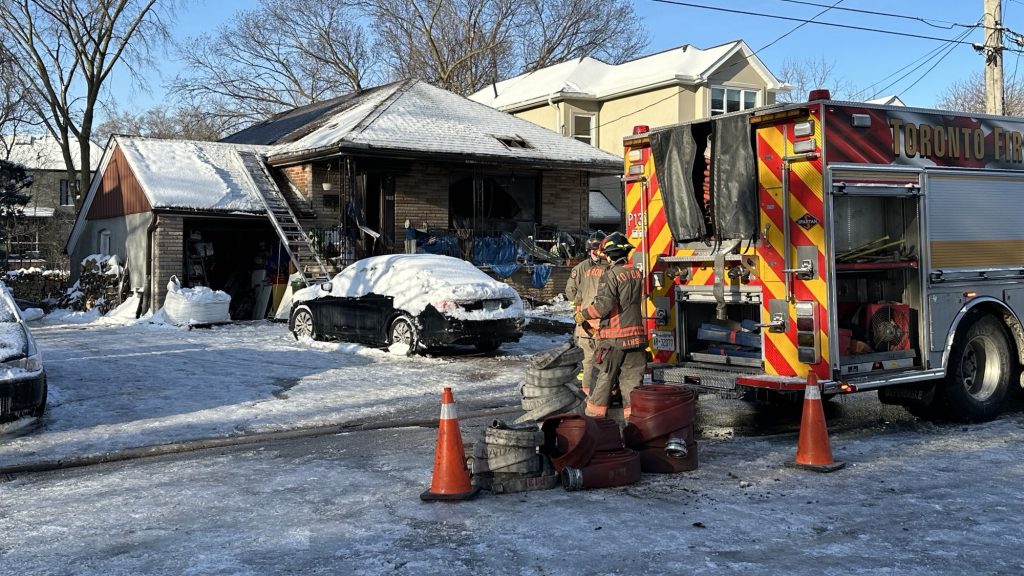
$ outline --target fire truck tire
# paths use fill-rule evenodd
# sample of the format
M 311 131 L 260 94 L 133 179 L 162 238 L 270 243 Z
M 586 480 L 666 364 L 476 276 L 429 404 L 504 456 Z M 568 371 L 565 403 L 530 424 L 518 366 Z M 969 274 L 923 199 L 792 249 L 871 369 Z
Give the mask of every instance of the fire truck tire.
M 957 420 L 968 422 L 982 422 L 994 419 L 1000 414 L 1008 391 L 1011 372 L 1011 352 L 1006 331 L 1000 321 L 988 314 L 979 314 L 966 317 L 957 332 L 950 353 L 943 397 L 950 416 Z

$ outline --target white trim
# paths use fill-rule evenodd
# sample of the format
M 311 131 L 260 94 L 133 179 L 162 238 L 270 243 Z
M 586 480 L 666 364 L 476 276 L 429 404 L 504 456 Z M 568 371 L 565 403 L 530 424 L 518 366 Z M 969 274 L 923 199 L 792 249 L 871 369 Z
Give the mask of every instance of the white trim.
M 85 226 L 86 217 L 91 207 L 92 201 L 99 186 L 116 146 L 116 136 L 112 135 L 109 139 L 102 158 L 96 170 L 93 175 L 90 185 L 77 216 L 68 240 L 65 246 L 65 253 L 70 256 L 79 239 Z
M 723 99 L 723 107 L 719 114 L 725 114 L 730 112 L 734 112 L 754 109 L 762 105 L 764 98 L 762 90 L 754 87 L 745 87 L 741 85 L 717 84 L 713 85 L 709 84 L 707 87 L 707 98 L 706 105 L 707 117 L 711 117 L 715 115 L 712 107 L 713 93 L 717 88 L 725 91 Z M 735 111 L 729 111 L 726 107 L 728 102 L 727 98 L 729 89 L 740 92 L 740 108 Z M 751 92 L 755 94 L 755 101 L 752 107 L 743 107 L 744 97 L 744 93 Z
M 569 137 L 581 142 L 584 141 L 577 139 L 575 120 L 578 117 L 585 117 L 590 119 L 589 142 L 584 142 L 584 143 L 598 148 L 598 144 L 594 141 L 597 139 L 596 129 L 597 123 L 597 114 L 592 112 L 580 112 L 572 111 L 570 112 L 569 133 Z

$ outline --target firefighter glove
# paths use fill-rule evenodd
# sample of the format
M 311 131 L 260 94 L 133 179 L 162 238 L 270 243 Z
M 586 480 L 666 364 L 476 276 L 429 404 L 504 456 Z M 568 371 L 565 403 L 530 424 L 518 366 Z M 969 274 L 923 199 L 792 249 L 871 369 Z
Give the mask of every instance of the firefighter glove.
M 574 322 L 578 325 L 586 325 L 586 319 L 583 315 L 583 311 L 577 308 L 573 315 Z

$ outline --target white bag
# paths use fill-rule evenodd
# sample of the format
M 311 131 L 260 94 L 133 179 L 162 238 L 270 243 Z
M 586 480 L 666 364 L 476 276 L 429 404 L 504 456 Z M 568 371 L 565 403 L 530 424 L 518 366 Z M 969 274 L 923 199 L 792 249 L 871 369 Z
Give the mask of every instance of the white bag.
M 231 297 L 223 291 L 215 291 L 206 287 L 182 288 L 176 276 L 171 276 L 167 289 L 163 310 L 166 321 L 178 325 L 185 325 L 222 323 L 230 321 L 229 309 Z

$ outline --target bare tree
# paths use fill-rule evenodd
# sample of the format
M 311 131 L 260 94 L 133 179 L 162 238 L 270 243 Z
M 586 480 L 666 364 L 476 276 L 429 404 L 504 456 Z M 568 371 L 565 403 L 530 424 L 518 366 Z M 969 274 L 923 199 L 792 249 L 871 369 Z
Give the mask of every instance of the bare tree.
M 88 185 L 90 174 L 90 146 L 95 110 L 104 84 L 116 66 L 121 64 L 136 78 L 143 82 L 142 67 L 151 62 L 149 51 L 167 40 L 169 34 L 156 0 L 6 0 L 0 4 L 0 34 L 20 74 L 39 97 L 37 111 L 50 133 L 60 141 L 69 179 L 77 182 L 83 191 Z M 80 166 L 76 175 L 70 147 L 71 137 L 77 139 L 80 151 Z
M 447 90 L 462 94 L 472 93 L 494 80 L 496 76 L 511 73 L 515 68 L 513 30 L 522 21 L 518 18 L 518 0 L 370 0 L 369 4 L 380 49 L 385 53 L 392 76 L 397 78 L 416 77 Z
M 628 0 L 528 0 L 519 2 L 519 10 L 524 23 L 513 31 L 517 44 L 522 47 L 519 57 L 524 71 L 531 71 L 578 57 L 591 56 L 610 63 L 620 63 L 637 57 L 647 45 L 648 40 L 646 30 L 637 24 L 640 20 L 635 12 L 633 3 Z
M 977 71 L 967 78 L 955 82 L 950 85 L 942 92 L 936 105 L 937 108 L 958 111 L 980 113 L 986 113 L 985 85 L 983 72 Z M 1024 81 L 1014 76 L 1004 81 L 1004 114 L 1008 116 L 1024 116 Z
M 234 128 L 264 119 L 277 112 L 361 89 L 368 78 L 373 79 L 375 59 L 353 3 L 340 0 L 261 0 L 258 8 L 239 12 L 231 24 L 221 27 L 214 36 L 207 35 L 190 39 L 180 47 L 187 71 L 171 82 L 172 93 L 193 107 L 201 109 L 212 115 L 218 123 Z
M 817 58 L 793 59 L 786 59 L 776 75 L 781 80 L 793 86 L 792 90 L 788 93 L 779 93 L 776 99 L 780 102 L 798 102 L 806 100 L 810 91 L 819 88 L 827 88 L 830 92 L 832 98 L 838 100 L 850 99 L 854 97 L 856 90 L 855 86 L 844 78 L 837 77 L 835 70 L 836 65 L 835 61 L 827 61 L 822 55 Z
M 156 106 L 138 114 L 125 111 L 111 110 L 104 120 L 95 127 L 93 133 L 96 142 L 106 142 L 112 134 L 136 135 L 152 138 L 214 141 L 225 135 L 227 127 L 216 124 L 215 119 L 194 108 L 177 107 L 172 109 L 162 106 Z
M 35 126 L 39 122 L 33 106 L 35 95 L 25 84 L 21 77 L 10 53 L 0 49 L 0 158 L 9 160 L 12 147 L 18 134 L 23 127 Z

